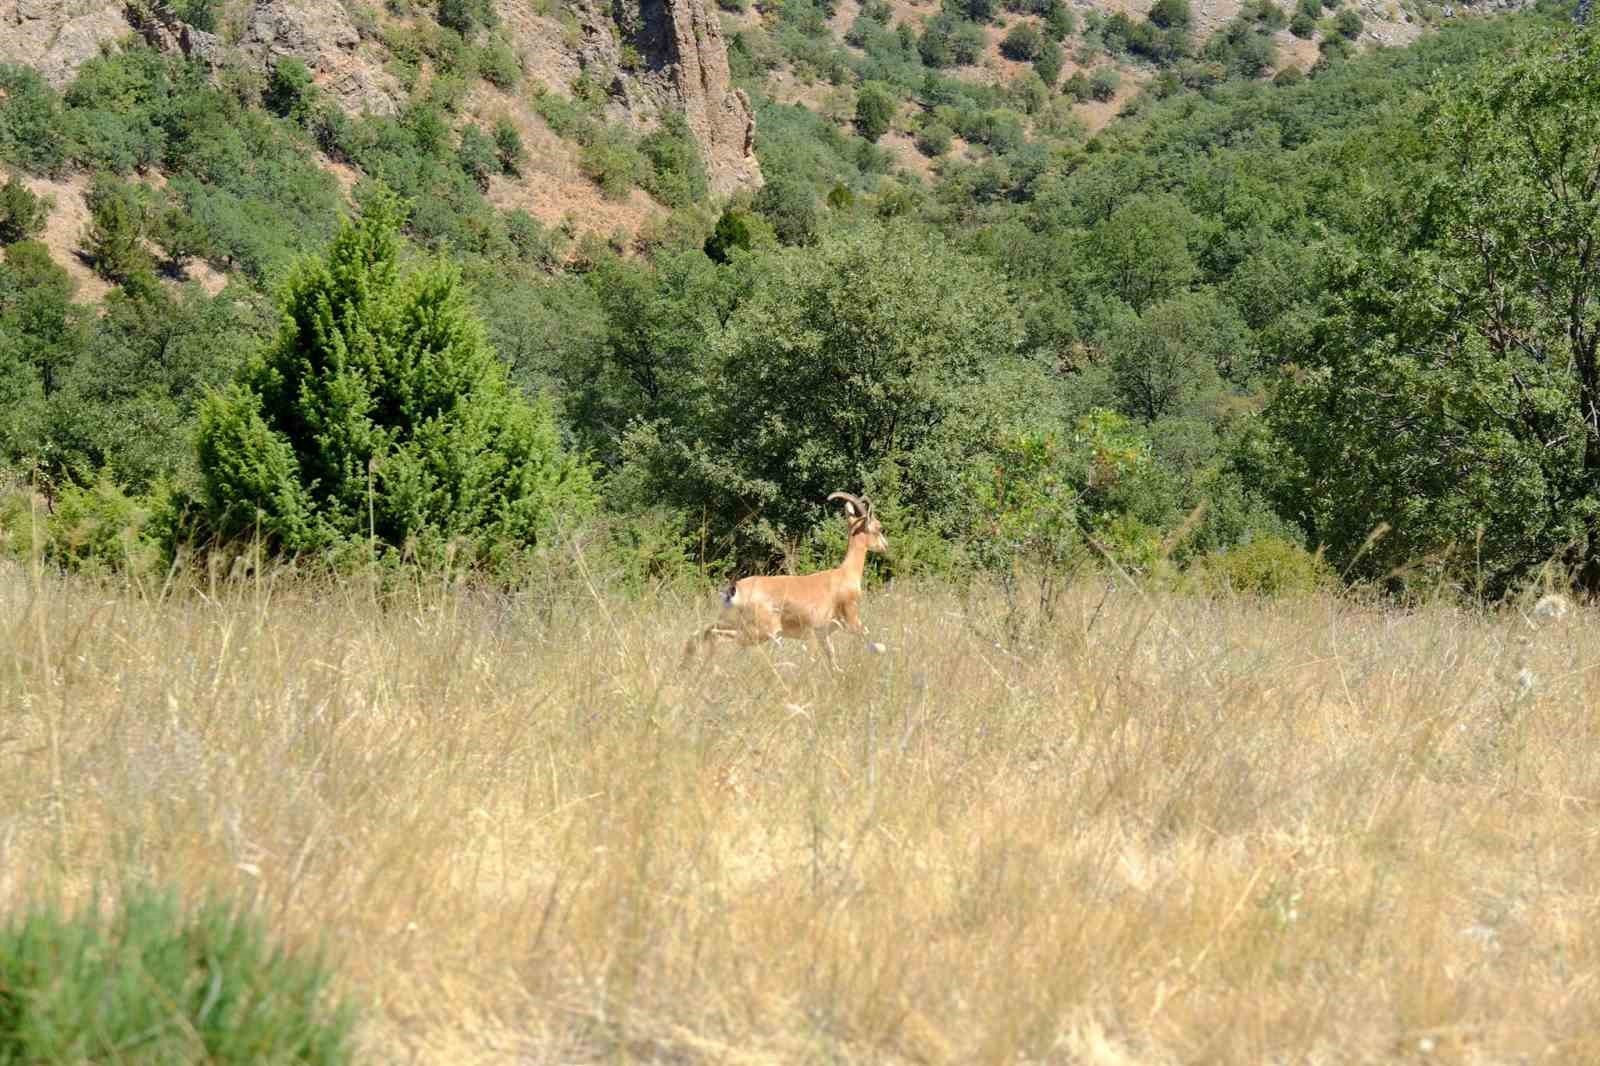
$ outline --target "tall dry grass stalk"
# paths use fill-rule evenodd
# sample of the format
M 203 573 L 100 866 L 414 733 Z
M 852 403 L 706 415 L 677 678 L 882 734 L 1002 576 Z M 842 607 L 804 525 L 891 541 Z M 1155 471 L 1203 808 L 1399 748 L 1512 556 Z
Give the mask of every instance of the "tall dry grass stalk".
M 370 1003 L 361 1041 L 371 1061 L 449 1063 L 569 1062 L 1267 1063 L 1600 1061 L 1600 718 L 1596 714 L 1600 635 L 1588 610 L 1537 625 L 1523 612 L 1379 611 L 1331 598 L 1265 603 L 1173 598 L 1086 583 L 1071 591 L 1054 627 L 1019 654 L 996 648 L 998 604 L 932 587 L 873 596 L 868 618 L 889 654 L 842 653 L 838 674 L 801 648 L 732 652 L 683 670 L 678 652 L 710 604 L 564 595 L 509 597 L 424 589 L 379 608 L 365 585 L 259 581 L 216 595 L 153 597 L 0 569 L 0 912 L 41 896 L 77 899 L 132 872 L 195 891 L 214 885 L 246 895 L 290 944 L 327 941 L 347 987 Z

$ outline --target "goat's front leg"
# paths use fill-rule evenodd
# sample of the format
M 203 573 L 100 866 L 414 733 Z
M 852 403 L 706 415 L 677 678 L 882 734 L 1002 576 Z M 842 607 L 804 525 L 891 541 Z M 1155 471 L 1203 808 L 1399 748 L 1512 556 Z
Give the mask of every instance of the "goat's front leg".
M 868 631 L 859 616 L 859 604 L 855 601 L 848 601 L 843 608 L 843 625 L 854 634 L 862 639 L 868 650 L 880 654 L 886 651 L 886 647 L 881 643 L 873 641 L 869 638 Z

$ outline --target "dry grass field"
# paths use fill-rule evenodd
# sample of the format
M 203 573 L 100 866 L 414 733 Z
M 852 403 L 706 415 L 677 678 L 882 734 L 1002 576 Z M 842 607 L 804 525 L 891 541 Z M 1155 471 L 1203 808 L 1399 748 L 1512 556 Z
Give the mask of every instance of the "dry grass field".
M 1085 580 L 1067 593 L 1056 623 L 1013 654 L 998 648 L 998 599 L 906 585 L 868 598 L 865 614 L 887 655 L 841 645 L 837 673 L 804 647 L 722 652 L 685 670 L 678 656 L 711 600 L 621 598 L 575 586 L 508 596 L 458 589 L 415 590 L 377 606 L 367 585 L 281 580 L 166 597 L 9 569 L 0 569 L 0 915 L 41 897 L 76 901 L 132 875 L 243 894 L 289 944 L 326 945 L 344 988 L 363 999 L 362 1060 L 391 1063 L 1524 1063 L 1600 1062 L 1600 632 L 1589 610 L 1538 620 L 1525 611 L 1385 610 L 1331 597 L 1269 602 L 1175 597 Z

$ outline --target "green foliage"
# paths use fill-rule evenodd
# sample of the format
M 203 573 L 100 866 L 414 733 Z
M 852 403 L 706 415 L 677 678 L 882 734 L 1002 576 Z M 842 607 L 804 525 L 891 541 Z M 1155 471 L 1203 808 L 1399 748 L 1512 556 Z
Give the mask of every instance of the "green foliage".
M 885 87 L 874 83 L 867 83 L 858 94 L 855 112 L 855 125 L 859 132 L 869 141 L 875 142 L 889 130 L 898 106 L 898 102 L 892 92 Z
M 923 124 L 918 130 L 916 136 L 916 146 L 923 154 L 932 157 L 942 156 L 950 150 L 954 134 L 949 127 L 935 120 Z
M 493 29 L 499 22 L 492 0 L 437 0 L 437 19 L 442 26 L 453 30 L 465 37 L 469 37 L 480 28 Z
M 1147 308 L 1143 315 L 1120 315 L 1113 323 L 1106 344 L 1112 384 L 1123 412 L 1147 422 L 1194 410 L 1198 404 L 1214 399 L 1221 389 L 1220 368 L 1237 360 L 1248 343 L 1244 322 L 1237 313 L 1208 293 L 1179 293 Z
M 1047 37 L 1042 41 L 1038 54 L 1034 60 L 1034 69 L 1047 88 L 1053 88 L 1059 78 L 1065 62 L 1064 52 L 1060 45 Z
M 30 191 L 20 180 L 11 177 L 0 189 L 0 247 L 32 238 L 43 230 L 49 214 L 50 204 Z
M 462 169 L 480 189 L 487 190 L 491 176 L 501 172 L 502 165 L 494 140 L 475 125 L 466 125 L 461 131 L 457 159 Z
M 142 502 L 130 497 L 104 472 L 82 487 L 69 483 L 63 486 L 40 531 L 29 530 L 17 539 L 51 563 L 74 572 L 103 576 L 118 574 L 142 575 L 153 571 L 159 560 L 159 549 L 143 535 L 150 511 Z M 7 521 L 21 533 L 23 523 L 38 523 L 42 515 L 18 513 L 7 517 Z
M 1104 279 L 1110 291 L 1136 312 L 1184 288 L 1194 276 L 1197 268 L 1188 249 L 1188 237 L 1197 228 L 1195 218 L 1180 201 L 1169 195 L 1142 194 L 1129 198 L 1091 231 L 1090 238 L 1096 272 Z
M 808 244 L 814 241 L 820 229 L 820 216 L 816 192 L 811 185 L 789 174 L 777 173 L 768 178 L 755 200 L 754 206 L 771 226 L 780 241 L 785 244 L 796 245 Z
M 747 252 L 776 244 L 776 235 L 760 216 L 748 211 L 730 207 L 720 217 L 713 231 L 704 244 L 704 253 L 716 263 L 727 263 L 735 250 Z
M 622 200 L 646 178 L 647 166 L 638 149 L 625 131 L 607 129 L 582 149 L 580 163 L 585 174 L 598 185 L 606 199 Z
M 4 97 L 0 110 L 0 157 L 32 173 L 56 176 L 65 170 L 68 160 L 68 145 L 61 136 L 63 119 L 61 98 L 29 67 L 0 64 L 0 94 Z
M 1363 19 L 1359 12 L 1353 8 L 1344 8 L 1334 18 L 1333 27 L 1336 33 L 1348 40 L 1355 40 L 1360 34 L 1363 28 Z
M 209 247 L 208 236 L 204 228 L 181 204 L 170 202 L 155 210 L 149 227 L 151 238 L 164 255 L 168 267 L 173 274 L 181 276 L 190 260 L 206 253 Z
M 519 176 L 522 165 L 526 162 L 527 153 L 519 131 L 515 124 L 508 118 L 501 118 L 495 122 L 493 136 L 496 154 L 502 173 L 512 176 Z
M 1291 17 L 1288 27 L 1291 33 L 1298 38 L 1309 40 L 1316 34 L 1316 19 L 1302 11 L 1298 11 Z
M 303 124 L 311 114 L 315 104 L 317 94 L 310 71 L 301 60 L 291 57 L 282 57 L 274 65 L 262 102 L 272 112 L 291 121 Z
M 1196 571 L 1200 587 L 1259 596 L 1303 596 L 1326 590 L 1335 584 L 1337 576 L 1321 556 L 1283 537 L 1267 535 L 1254 538 L 1239 545 L 1207 555 L 1199 561 Z
M 208 400 L 200 413 L 199 454 L 201 480 L 192 534 L 234 540 L 259 535 L 272 549 L 291 555 L 328 549 L 401 551 L 433 563 L 458 549 L 463 559 L 482 563 L 510 557 L 536 541 L 565 511 L 584 511 L 592 500 L 586 468 L 563 454 L 549 408 L 527 404 L 509 386 L 504 365 L 485 342 L 482 326 L 467 310 L 456 271 L 440 263 L 407 275 L 399 266 L 399 211 L 391 197 L 369 199 L 361 224 L 343 228 L 325 260 L 309 262 L 295 273 L 284 295 L 283 325 L 276 343 L 249 365 L 234 386 Z
M 1041 54 L 1045 38 L 1031 22 L 1021 21 L 1014 24 L 1002 40 L 1000 47 L 1003 54 L 1008 58 L 1019 61 L 1032 61 Z
M 354 1008 L 331 993 L 329 973 L 318 958 L 307 960 L 270 944 L 259 920 L 244 909 L 216 899 L 185 908 L 172 893 L 132 885 L 112 909 L 97 895 L 75 916 L 42 906 L 12 917 L 0 935 L 0 1062 L 162 1062 L 343 1064 L 352 1061 Z
M 1325 545 L 1335 566 L 1377 578 L 1416 566 L 1497 594 L 1551 558 L 1565 562 L 1586 588 L 1600 587 L 1600 438 L 1590 414 L 1600 402 L 1600 330 L 1590 250 L 1600 229 L 1600 39 L 1590 28 L 1566 38 L 1527 39 L 1517 56 L 1499 55 L 1469 76 L 1444 82 L 1405 133 L 1403 169 L 1384 194 L 1369 197 L 1360 244 L 1336 261 L 1332 305 L 1300 360 L 1307 371 L 1273 404 L 1271 421 L 1291 453 L 1278 461 L 1284 512 L 1301 516 L 1309 540 Z
M 1192 17 L 1189 0 L 1157 0 L 1147 15 L 1150 22 L 1163 29 L 1188 29 L 1192 22 Z
M 1108 66 L 1097 67 L 1088 80 L 1088 92 L 1090 97 L 1098 101 L 1108 101 L 1114 97 L 1121 84 L 1120 75 L 1114 67 Z
M 508 43 L 497 36 L 489 41 L 477 54 L 476 65 L 479 74 L 496 87 L 508 92 L 516 88 L 523 75 L 521 59 Z
M 93 261 L 96 273 L 109 281 L 122 283 L 153 268 L 143 244 L 146 223 L 143 187 L 100 176 L 86 199 L 92 216 L 82 239 L 83 247 Z
M 682 113 L 673 111 L 663 116 L 660 126 L 640 140 L 639 149 L 649 168 L 643 179 L 644 187 L 661 202 L 673 207 L 684 207 L 703 202 L 709 194 L 709 177 L 697 143 L 688 129 L 687 122 Z
M 1058 42 L 1073 34 L 1076 28 L 1076 19 L 1070 8 L 1061 0 L 1051 0 L 1045 12 L 1045 31 L 1048 38 Z
M 673 414 L 634 426 L 624 441 L 625 466 L 618 483 L 639 500 L 666 500 L 697 522 L 703 513 L 715 543 L 734 545 L 737 554 L 765 556 L 824 517 L 821 500 L 842 486 L 879 485 L 932 528 L 965 521 L 965 471 L 1001 420 L 1016 410 L 1002 383 L 1014 380 L 1017 317 L 994 278 L 972 261 L 909 225 L 872 226 L 826 235 L 814 249 L 790 249 L 764 262 L 749 294 L 734 308 L 714 340 L 709 366 L 686 362 Z

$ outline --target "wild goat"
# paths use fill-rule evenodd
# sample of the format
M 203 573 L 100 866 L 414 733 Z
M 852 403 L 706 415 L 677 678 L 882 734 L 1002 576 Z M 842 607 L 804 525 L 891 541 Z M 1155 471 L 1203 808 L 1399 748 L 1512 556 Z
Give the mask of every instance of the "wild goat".
M 889 545 L 868 499 L 836 491 L 827 500 L 843 500 L 850 533 L 844 561 L 836 568 L 803 575 L 750 576 L 731 583 L 722 594 L 723 609 L 719 621 L 688 641 L 684 654 L 692 655 L 700 643 L 732 639 L 746 645 L 810 635 L 837 625 L 865 638 L 868 633 L 859 616 L 862 576 L 868 551 L 886 552 Z M 833 654 L 825 632 L 821 634 L 830 662 Z M 884 651 L 882 644 L 869 644 L 873 651 Z

